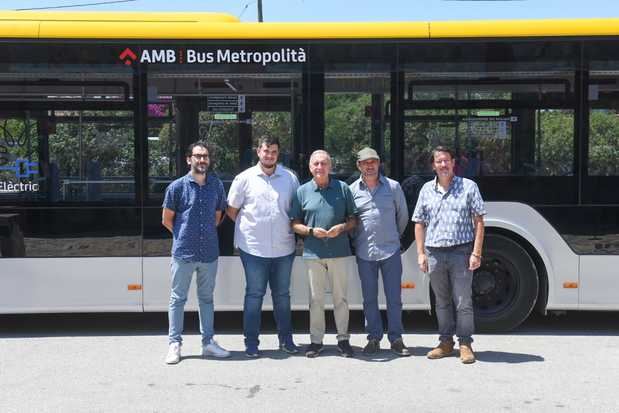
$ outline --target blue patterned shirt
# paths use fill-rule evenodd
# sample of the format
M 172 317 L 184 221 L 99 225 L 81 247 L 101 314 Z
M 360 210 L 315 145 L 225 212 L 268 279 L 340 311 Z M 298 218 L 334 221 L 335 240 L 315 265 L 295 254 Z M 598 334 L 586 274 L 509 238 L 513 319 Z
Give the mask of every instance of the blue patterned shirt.
M 205 184 L 201 186 L 195 181 L 192 175 L 188 174 L 172 182 L 167 188 L 163 204 L 163 208 L 169 209 L 175 212 L 173 224 L 173 240 L 172 255 L 176 258 L 194 262 L 211 262 L 217 259 L 219 255 L 219 245 L 216 219 L 215 215 L 216 211 L 224 211 L 226 206 L 224 188 L 222 183 L 216 176 L 209 174 Z
M 474 241 L 474 232 L 473 217 L 486 215 L 485 206 L 477 185 L 474 181 L 462 177 L 454 176 L 447 193 L 442 191 L 437 178 L 424 184 L 422 188 L 412 218 L 413 222 L 426 224 L 425 247 L 447 247 L 464 244 Z

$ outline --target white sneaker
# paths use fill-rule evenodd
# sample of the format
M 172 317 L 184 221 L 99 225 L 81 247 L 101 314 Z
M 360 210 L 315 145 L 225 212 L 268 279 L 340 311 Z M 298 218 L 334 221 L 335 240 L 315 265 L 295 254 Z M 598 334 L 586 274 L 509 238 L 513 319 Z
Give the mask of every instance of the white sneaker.
M 219 358 L 226 358 L 231 356 L 230 352 L 224 349 L 220 346 L 218 344 L 215 340 L 211 339 L 209 343 L 205 346 L 203 346 L 202 351 L 202 356 L 205 357 L 210 357 L 208 356 Z
M 165 359 L 165 363 L 168 364 L 176 364 L 180 362 L 181 356 L 181 343 L 177 342 L 176 342 L 169 344 L 169 349 L 167 355 Z

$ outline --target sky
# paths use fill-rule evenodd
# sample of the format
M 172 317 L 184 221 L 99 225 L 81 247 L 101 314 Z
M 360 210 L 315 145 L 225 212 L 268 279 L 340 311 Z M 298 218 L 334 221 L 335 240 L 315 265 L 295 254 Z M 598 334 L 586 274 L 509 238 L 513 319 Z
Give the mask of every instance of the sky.
M 512 0 L 508 1 L 482 0 L 286 0 L 263 0 L 263 9 L 264 21 L 277 22 L 304 21 L 426 21 L 449 20 L 564 18 L 588 17 L 619 17 L 619 0 Z M 98 10 L 103 11 L 183 11 L 224 12 L 239 17 L 244 21 L 257 21 L 257 2 L 252 0 L 136 0 L 129 2 L 56 9 L 60 11 Z M 11 10 L 29 8 L 52 7 L 110 1 L 111 0 L 0 0 L 0 10 Z

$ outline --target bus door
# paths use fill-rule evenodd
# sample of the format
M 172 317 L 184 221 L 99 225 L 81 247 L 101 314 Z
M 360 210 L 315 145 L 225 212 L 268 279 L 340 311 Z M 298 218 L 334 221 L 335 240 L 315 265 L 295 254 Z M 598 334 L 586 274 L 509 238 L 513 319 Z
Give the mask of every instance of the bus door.
M 477 181 L 492 219 L 497 208 L 501 208 L 501 220 L 524 229 L 527 236 L 544 246 L 544 254 L 550 255 L 557 274 L 577 279 L 578 257 L 570 247 L 569 233 L 564 227 L 568 224 L 561 217 L 568 205 L 577 204 L 577 185 L 574 150 L 574 93 L 575 87 L 574 72 L 540 71 L 490 73 L 484 72 L 456 72 L 407 74 L 404 119 L 405 156 L 404 161 L 406 175 L 417 178 L 421 184 L 435 177 L 431 166 L 432 148 L 442 144 L 455 150 L 455 174 Z M 542 308 L 548 293 L 548 285 L 525 252 L 526 246 L 512 238 L 505 240 L 491 228 L 484 244 L 486 255 L 480 269 L 476 271 L 473 283 L 475 311 L 480 327 L 507 328 L 512 320 L 526 318 L 539 297 Z M 577 305 L 578 292 L 555 287 L 550 298 Z M 549 279 L 551 286 L 564 280 Z M 491 201 L 506 201 L 498 206 Z
M 314 54 L 322 60 L 323 65 L 313 64 L 312 69 L 312 77 L 323 76 L 324 97 L 322 103 L 324 126 L 324 140 L 320 142 L 312 142 L 314 147 L 327 149 L 332 159 L 332 172 L 335 177 L 350 184 L 357 180 L 360 176 L 357 164 L 357 152 L 365 147 L 373 147 L 381 158 L 381 174 L 400 181 L 392 162 L 393 151 L 390 124 L 390 110 L 395 80 L 393 69 L 395 50 L 390 46 L 359 42 L 352 47 L 322 44 Z M 428 309 L 428 282 L 418 270 L 416 253 L 410 239 L 411 230 L 409 225 L 402 236 L 402 262 L 403 266 L 402 289 L 403 308 L 408 310 Z M 355 264 L 355 270 L 350 275 L 348 286 L 349 303 L 351 308 L 362 309 L 362 292 Z M 385 309 L 385 297 L 381 284 L 378 297 L 380 307 Z M 414 206 L 407 202 L 410 215 Z
M 126 69 L 111 73 L 95 69 L 91 72 L 71 73 L 71 65 L 65 65 L 62 72 L 51 74 L 52 68 L 45 64 L 40 70 L 33 64 L 27 73 L 0 73 L 0 313 L 21 312 L 141 311 L 140 217 L 136 202 L 135 182 L 134 107 L 132 100 L 132 76 L 126 74 Z
M 617 269 L 619 265 L 619 182 L 619 73 L 619 57 L 616 51 L 617 45 L 616 41 L 591 41 L 586 44 L 589 71 L 584 82 L 586 93 L 583 93 L 584 118 L 583 125 L 582 204 L 577 219 L 573 219 L 576 230 L 574 234 L 574 244 L 580 255 L 580 307 L 584 309 L 617 309 L 617 296 L 614 292 L 619 288 L 619 278 Z
M 212 73 L 213 68 L 203 67 L 199 70 L 194 67 L 191 72 L 152 65 L 148 75 L 148 185 L 144 213 L 143 274 L 145 311 L 166 311 L 169 303 L 171 236 L 161 224 L 162 203 L 165 191 L 170 182 L 188 172 L 185 152 L 189 144 L 198 140 L 206 141 L 210 147 L 210 172 L 221 178 L 227 193 L 234 176 L 257 162 L 256 149 L 258 139 L 265 135 L 277 137 L 281 143 L 279 163 L 296 171 L 299 158 L 295 140 L 299 129 L 301 75 L 295 70 L 263 74 L 264 68 L 255 68 L 256 73 Z M 219 246 L 220 252 L 215 299 L 217 310 L 240 310 L 243 305 L 245 279 L 241 262 L 233 242 L 234 223 L 226 217 L 219 229 Z M 187 309 L 197 309 L 195 294 L 195 281 L 192 281 Z M 295 288 L 294 278 L 291 292 L 300 291 L 305 292 L 305 288 Z M 292 298 L 307 301 L 307 294 Z M 265 305 L 270 306 L 270 294 L 266 294 Z

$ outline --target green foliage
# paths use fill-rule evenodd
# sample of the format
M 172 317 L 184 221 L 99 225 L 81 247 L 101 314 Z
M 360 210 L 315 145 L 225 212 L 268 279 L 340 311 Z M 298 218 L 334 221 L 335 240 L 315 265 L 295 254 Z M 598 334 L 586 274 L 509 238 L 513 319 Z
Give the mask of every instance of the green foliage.
M 573 111 L 569 110 L 543 110 L 539 112 L 541 127 L 541 140 L 539 153 L 536 157 L 537 173 L 539 175 L 561 176 L 573 174 L 574 142 L 574 118 Z
M 239 170 L 240 155 L 239 152 L 239 122 L 236 120 L 228 120 L 224 121 L 214 119 L 214 114 L 207 112 L 200 112 L 199 118 L 200 128 L 200 139 L 205 141 L 210 145 L 213 152 L 211 155 L 212 168 L 223 178 L 232 178 Z M 244 153 L 242 156 L 251 158 L 251 153 Z
M 616 112 L 611 110 L 593 110 L 590 115 L 590 136 L 589 159 L 589 175 L 619 175 L 619 118 Z
M 49 138 L 50 162 L 57 162 L 61 176 L 93 180 L 112 177 L 120 177 L 132 179 L 134 175 L 134 137 L 132 113 L 128 112 L 78 111 L 74 112 L 63 112 L 57 119 L 56 131 Z
M 496 135 L 481 136 L 467 128 L 466 122 L 460 122 L 456 136 L 455 122 L 431 120 L 405 123 L 405 166 L 407 173 L 429 173 L 429 154 L 432 148 L 440 143 L 455 146 L 457 136 L 459 147 L 467 157 L 474 153 L 483 154 L 481 173 L 488 174 L 526 173 L 551 176 L 560 176 L 573 174 L 574 142 L 574 112 L 570 110 L 541 110 L 537 115 L 541 131 L 535 131 L 535 153 L 534 163 L 512 173 L 511 130 L 508 124 L 507 137 Z M 116 178 L 132 179 L 135 173 L 133 120 L 131 112 L 95 111 L 64 111 L 55 113 L 56 122 L 49 129 L 49 160 L 57 164 L 61 177 L 86 180 Z M 214 169 L 224 177 L 232 177 L 243 168 L 255 162 L 255 149 L 258 139 L 266 134 L 278 137 L 281 143 L 281 162 L 290 164 L 292 153 L 292 121 L 290 112 L 254 112 L 249 121 L 237 120 L 223 121 L 214 119 L 213 113 L 201 112 L 199 137 L 208 141 L 214 148 Z M 325 147 L 333 156 L 335 173 L 348 174 L 356 171 L 356 152 L 371 142 L 371 119 L 366 116 L 365 108 L 371 104 L 371 95 L 367 93 L 325 94 Z M 614 110 L 591 110 L 590 119 L 589 175 L 618 175 L 619 169 L 619 118 Z M 39 154 L 39 137 L 46 135 L 37 129 L 46 124 L 39 122 L 34 114 L 0 119 L 0 163 L 8 164 L 19 157 L 37 161 Z M 156 136 L 159 140 L 149 140 L 149 176 L 162 179 L 171 178 L 182 172 L 176 170 L 177 139 L 174 113 L 170 111 L 164 119 L 153 119 L 149 124 L 149 136 Z M 239 154 L 239 128 L 250 128 L 253 139 L 252 149 Z M 438 110 L 408 111 L 406 115 L 455 115 L 452 111 Z M 390 144 L 388 123 L 385 138 L 387 152 Z
M 407 175 L 412 174 L 427 174 L 431 173 L 430 156 L 432 150 L 435 146 L 442 145 L 453 147 L 455 146 L 455 123 L 451 122 L 419 121 L 406 122 L 404 127 L 405 169 Z M 452 111 L 437 110 L 435 111 L 412 111 L 407 115 L 449 115 Z
M 157 122 L 149 121 L 149 137 L 158 138 L 157 140 L 148 140 L 149 162 L 149 177 L 158 177 L 163 178 L 176 176 L 176 130 L 175 123 L 167 121 L 163 122 Z
M 264 135 L 270 135 L 280 139 L 281 149 L 280 161 L 286 164 L 291 156 L 291 118 L 289 112 L 253 112 L 250 120 L 216 120 L 213 113 L 200 112 L 200 137 L 211 145 L 213 149 L 213 168 L 222 178 L 231 179 L 244 168 L 256 162 L 255 148 L 260 137 Z M 251 128 L 252 142 L 251 148 L 247 148 L 244 152 L 240 154 L 239 137 L 241 127 Z
M 371 94 L 354 93 L 356 94 L 325 94 L 325 149 L 330 153 L 333 163 L 333 172 L 340 174 L 349 174 L 356 171 L 356 153 L 364 147 L 370 145 L 371 129 L 371 119 L 365 116 L 365 107 L 371 105 Z

